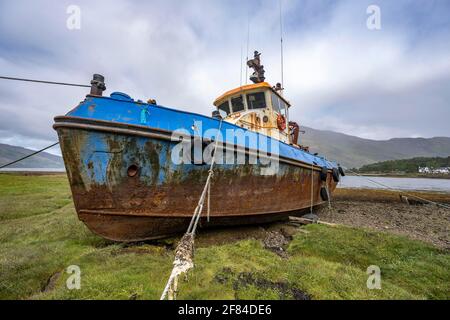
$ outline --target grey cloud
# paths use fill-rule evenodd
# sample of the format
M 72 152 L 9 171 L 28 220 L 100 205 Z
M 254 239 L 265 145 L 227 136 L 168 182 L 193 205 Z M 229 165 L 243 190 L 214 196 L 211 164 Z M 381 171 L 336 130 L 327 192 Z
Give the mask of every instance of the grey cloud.
M 138 99 L 156 98 L 163 105 L 210 115 L 213 99 L 224 91 L 239 85 L 241 47 L 245 58 L 247 13 L 252 6 L 250 48 L 262 51 L 269 82 L 274 83 L 280 80 L 278 6 L 271 1 L 255 1 L 240 7 L 238 1 L 153 1 L 149 2 L 120 0 L 113 3 L 77 1 L 82 13 L 82 29 L 70 32 L 65 26 L 69 1 L 26 1 L 2 2 L 0 13 L 0 69 L 2 74 L 54 80 L 88 83 L 93 72 L 106 75 L 108 91 L 124 91 Z M 397 16 L 408 4 L 381 1 L 383 15 L 386 19 L 383 31 L 371 34 L 365 27 L 367 1 L 283 1 L 285 25 L 286 95 L 294 104 L 291 114 L 303 124 L 321 129 L 339 130 L 346 133 L 381 139 L 396 136 L 421 136 L 450 135 L 450 129 L 443 119 L 448 118 L 448 88 L 450 84 L 449 44 L 442 40 L 450 35 L 446 32 L 429 30 L 426 37 L 403 21 L 404 15 Z M 53 117 L 64 113 L 77 104 L 87 92 L 83 89 L 51 87 L 34 84 L 3 83 L 0 83 L 1 141 L 17 140 L 17 144 L 42 144 L 56 138 L 52 128 Z M 427 16 L 422 25 L 434 18 L 443 21 L 441 9 L 427 7 Z M 392 16 L 399 18 L 399 23 L 393 22 Z

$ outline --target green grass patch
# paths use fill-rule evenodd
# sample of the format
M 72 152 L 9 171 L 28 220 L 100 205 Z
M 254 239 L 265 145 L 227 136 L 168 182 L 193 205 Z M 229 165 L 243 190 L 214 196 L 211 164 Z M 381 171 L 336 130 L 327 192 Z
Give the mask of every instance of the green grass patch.
M 260 241 L 250 239 L 222 245 L 214 245 L 197 249 L 195 255 L 195 268 L 179 284 L 179 299 L 448 299 L 450 290 L 449 255 L 427 244 L 384 233 L 342 227 L 334 228 L 317 225 L 310 225 L 303 228 L 307 232 L 297 232 L 287 249 L 289 255 L 287 260 L 265 249 Z M 78 220 L 69 196 L 69 190 L 66 178 L 62 176 L 32 176 L 0 175 L 0 214 L 3 218 L 0 224 L 0 299 L 159 299 L 171 270 L 174 252 L 164 244 L 150 243 L 127 245 L 109 242 L 94 235 Z M 377 265 L 382 269 L 382 290 L 369 290 L 366 286 L 367 277 L 366 270 L 369 265 Z M 81 270 L 81 290 L 67 290 L 66 282 L 70 275 L 65 271 L 69 265 L 78 265 Z
M 347 228 L 328 228 L 317 225 L 312 225 L 307 227 L 310 233 L 297 235 L 290 245 L 289 252 L 294 255 L 305 257 L 317 257 L 332 262 L 353 267 L 360 270 L 366 270 L 369 265 L 376 265 L 380 267 L 383 282 L 401 287 L 417 297 L 435 299 L 447 299 L 450 295 L 450 255 L 443 250 L 433 247 L 423 242 L 410 240 L 404 237 L 361 229 Z
M 0 221 L 4 220 L 24 217 L 38 214 L 47 213 L 71 203 L 71 195 L 66 175 L 30 176 L 5 173 L 0 173 Z

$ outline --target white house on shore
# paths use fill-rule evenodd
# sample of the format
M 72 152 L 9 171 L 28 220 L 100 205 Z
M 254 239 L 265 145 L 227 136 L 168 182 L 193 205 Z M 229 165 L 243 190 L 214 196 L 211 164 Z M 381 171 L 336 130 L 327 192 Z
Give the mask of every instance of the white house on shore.
M 419 173 L 428 174 L 450 174 L 450 167 L 433 168 L 431 167 L 419 167 L 418 171 Z

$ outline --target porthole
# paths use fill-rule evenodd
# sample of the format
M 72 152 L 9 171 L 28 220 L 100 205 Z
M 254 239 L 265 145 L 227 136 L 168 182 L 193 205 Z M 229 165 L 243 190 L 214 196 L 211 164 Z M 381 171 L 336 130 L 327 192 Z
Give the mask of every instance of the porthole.
M 138 173 L 139 169 L 137 165 L 133 164 L 134 165 L 130 165 L 127 170 L 127 173 L 129 177 L 135 177 Z

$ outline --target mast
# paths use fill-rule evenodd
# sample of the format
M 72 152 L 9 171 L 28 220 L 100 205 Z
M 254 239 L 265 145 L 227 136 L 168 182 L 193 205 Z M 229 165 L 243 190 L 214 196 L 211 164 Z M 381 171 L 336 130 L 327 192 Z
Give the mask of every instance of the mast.
M 252 75 L 251 74 L 250 79 L 254 84 L 260 83 L 265 81 L 265 75 L 264 77 L 265 72 L 264 67 L 261 63 L 260 56 L 262 55 L 258 51 L 254 51 L 254 58 L 250 60 L 247 61 L 247 65 L 248 67 L 253 69 L 254 71 Z
M 281 78 L 281 84 L 279 89 L 277 83 L 277 91 L 279 91 L 281 96 L 282 94 L 283 96 L 284 88 L 284 57 L 283 38 L 283 32 L 282 13 L 282 0 L 279 0 L 279 12 L 280 32 L 280 58 Z

